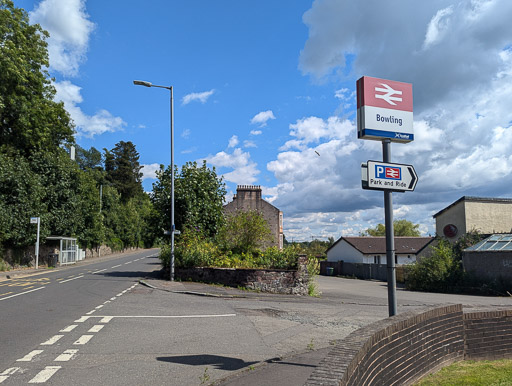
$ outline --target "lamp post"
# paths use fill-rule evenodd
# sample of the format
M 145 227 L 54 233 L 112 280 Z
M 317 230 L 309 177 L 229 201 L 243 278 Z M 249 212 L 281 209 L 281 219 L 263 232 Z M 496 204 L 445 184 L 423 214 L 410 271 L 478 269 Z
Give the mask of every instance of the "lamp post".
M 171 225 L 171 249 L 170 272 L 170 280 L 174 282 L 174 237 L 175 233 L 174 212 L 174 119 L 173 86 L 165 86 L 155 85 L 147 81 L 133 80 L 134 85 L 139 85 L 147 87 L 153 87 L 162 88 L 170 90 L 170 135 L 171 157 Z

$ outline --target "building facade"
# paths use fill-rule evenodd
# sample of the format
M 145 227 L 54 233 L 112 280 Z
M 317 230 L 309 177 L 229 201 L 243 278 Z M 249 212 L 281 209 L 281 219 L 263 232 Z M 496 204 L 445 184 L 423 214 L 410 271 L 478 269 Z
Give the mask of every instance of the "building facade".
M 277 208 L 262 198 L 262 190 L 260 186 L 248 185 L 237 185 L 237 192 L 232 201 L 224 206 L 225 215 L 234 214 L 238 211 L 256 211 L 260 213 L 269 225 L 272 236 L 272 241 L 264 246 L 275 246 L 282 250 L 284 241 L 283 230 L 283 213 Z
M 386 241 L 385 237 L 342 237 L 332 245 L 327 251 L 327 261 L 333 262 L 342 261 L 345 263 L 380 264 L 386 264 Z M 395 264 L 400 265 L 405 265 L 415 263 L 418 257 L 423 256 L 429 252 L 429 248 L 427 248 L 435 238 L 429 237 L 395 237 Z
M 504 198 L 488 198 L 464 196 L 459 199 L 433 216 L 436 222 L 436 235 L 445 237 L 449 240 L 454 242 L 469 232 L 476 231 L 482 234 L 504 233 L 508 233 L 512 231 L 512 199 Z

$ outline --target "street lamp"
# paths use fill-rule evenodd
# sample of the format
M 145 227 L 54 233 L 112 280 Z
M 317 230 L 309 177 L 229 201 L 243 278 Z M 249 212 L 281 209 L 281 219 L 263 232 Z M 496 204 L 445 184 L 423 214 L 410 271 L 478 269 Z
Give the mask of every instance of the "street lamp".
M 166 86 L 155 85 L 150 82 L 137 80 L 133 80 L 134 85 L 138 85 L 148 87 L 153 87 L 162 88 L 170 90 L 170 129 L 171 161 L 171 229 L 171 250 L 170 273 L 170 280 L 174 282 L 174 236 L 176 232 L 175 230 L 174 215 L 174 119 L 173 86 L 168 87 Z

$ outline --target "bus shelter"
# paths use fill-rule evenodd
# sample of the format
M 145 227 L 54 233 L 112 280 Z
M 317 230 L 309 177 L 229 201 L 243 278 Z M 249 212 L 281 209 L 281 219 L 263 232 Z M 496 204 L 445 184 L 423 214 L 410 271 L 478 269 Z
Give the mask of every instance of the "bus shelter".
M 59 247 L 58 261 L 60 265 L 73 264 L 78 260 L 77 251 L 78 250 L 77 245 L 77 239 L 70 237 L 54 236 L 50 236 L 45 239 L 50 240 L 59 241 L 60 246 Z

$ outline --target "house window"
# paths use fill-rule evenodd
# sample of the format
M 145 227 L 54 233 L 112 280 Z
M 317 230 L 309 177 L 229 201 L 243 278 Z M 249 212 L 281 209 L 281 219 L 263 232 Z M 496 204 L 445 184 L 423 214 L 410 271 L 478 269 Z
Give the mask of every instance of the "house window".
M 381 257 L 379 256 L 374 256 L 374 264 L 381 264 Z
M 398 264 L 398 257 L 395 253 L 395 264 Z

